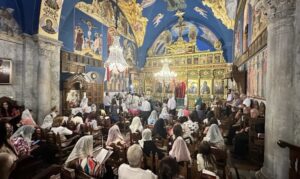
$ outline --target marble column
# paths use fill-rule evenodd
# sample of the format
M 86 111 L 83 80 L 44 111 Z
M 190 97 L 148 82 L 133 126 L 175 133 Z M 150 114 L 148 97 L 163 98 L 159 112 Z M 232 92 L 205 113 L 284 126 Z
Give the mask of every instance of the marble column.
M 43 121 L 44 117 L 50 112 L 51 107 L 56 106 L 59 110 L 60 100 L 60 95 L 59 90 L 60 82 L 59 84 L 60 74 L 60 50 L 62 43 L 56 40 L 49 39 L 41 36 L 35 36 L 38 47 L 38 60 L 37 58 L 38 68 L 37 73 L 38 75 L 37 80 L 38 82 L 37 87 L 38 91 L 37 108 L 38 115 L 37 116 L 37 120 L 40 125 Z
M 264 2 L 268 9 L 268 43 L 267 90 L 266 100 L 267 104 L 265 130 L 265 144 L 264 163 L 262 169 L 257 174 L 257 178 L 266 178 L 283 179 L 288 178 L 289 168 L 289 154 L 288 149 L 282 149 L 277 144 L 277 140 L 283 140 L 293 144 L 297 144 L 295 140 L 295 130 L 294 126 L 299 123 L 299 119 L 297 122 L 297 112 L 294 106 L 299 106 L 299 97 L 297 100 L 293 94 L 297 93 L 295 77 L 296 64 L 295 47 L 296 43 L 295 39 L 296 35 L 295 30 L 295 22 L 296 0 L 265 0 Z

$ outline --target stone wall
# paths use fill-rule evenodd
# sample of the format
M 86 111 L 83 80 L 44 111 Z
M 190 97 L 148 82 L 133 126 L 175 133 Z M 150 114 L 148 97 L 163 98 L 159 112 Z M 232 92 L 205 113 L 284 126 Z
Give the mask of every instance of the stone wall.
M 25 34 L 16 36 L 12 36 L 4 34 L 0 34 L 0 58 L 8 58 L 12 60 L 12 84 L 8 85 L 0 85 L 0 96 L 7 96 L 11 97 L 15 100 L 17 100 L 20 105 L 25 105 L 25 107 L 33 110 L 33 116 L 40 124 L 45 115 L 49 112 L 51 107 L 56 105 L 59 110 L 60 100 L 59 86 L 60 72 L 60 54 L 61 42 L 52 40 L 39 36 L 30 36 Z

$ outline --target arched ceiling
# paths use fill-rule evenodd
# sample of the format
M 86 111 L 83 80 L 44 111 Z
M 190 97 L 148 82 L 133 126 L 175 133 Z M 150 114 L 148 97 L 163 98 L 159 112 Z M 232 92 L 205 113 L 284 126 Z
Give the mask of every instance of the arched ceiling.
M 142 43 L 138 49 L 138 66 L 141 67 L 144 65 L 148 50 L 160 34 L 167 29 L 171 29 L 177 22 L 179 18 L 174 14 L 179 10 L 185 12 L 184 16 L 184 20 L 192 23 L 201 31 L 201 27 L 205 26 L 221 41 L 224 52 L 224 56 L 227 61 L 232 62 L 232 56 L 233 26 L 234 23 L 232 19 L 235 14 L 236 5 L 239 0 L 119 0 L 119 2 L 128 3 L 138 3 L 138 6 L 141 7 L 142 12 L 142 16 L 148 19 L 145 36 Z M 41 0 L 1 0 L 0 6 L 15 8 L 15 16 L 22 28 L 23 32 L 30 34 L 37 34 L 38 22 Z M 60 23 L 59 39 L 67 40 L 70 35 L 69 31 L 74 29 L 68 29 L 66 24 L 71 23 L 75 5 L 81 0 L 65 0 L 63 5 Z M 91 4 L 93 0 L 82 0 Z M 204 40 L 198 33 L 198 40 Z

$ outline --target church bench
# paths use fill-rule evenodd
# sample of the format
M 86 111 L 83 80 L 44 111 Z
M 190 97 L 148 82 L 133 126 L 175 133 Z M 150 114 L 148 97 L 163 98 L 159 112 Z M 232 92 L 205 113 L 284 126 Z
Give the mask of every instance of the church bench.
M 300 146 L 297 146 L 289 143 L 285 141 L 280 140 L 276 143 L 282 148 L 288 148 L 289 150 L 290 167 L 289 170 L 289 179 L 299 179 L 300 177 L 300 163 L 299 165 L 300 157 Z

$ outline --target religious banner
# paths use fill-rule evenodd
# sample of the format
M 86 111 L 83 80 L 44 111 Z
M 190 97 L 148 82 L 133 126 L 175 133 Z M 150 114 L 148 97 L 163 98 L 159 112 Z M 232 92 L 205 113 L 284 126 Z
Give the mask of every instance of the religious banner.
M 61 11 L 63 3 L 63 0 L 42 0 L 41 5 L 40 15 L 39 20 L 39 28 L 38 33 L 41 35 L 54 39 L 58 39 L 58 34 L 59 26 Z

